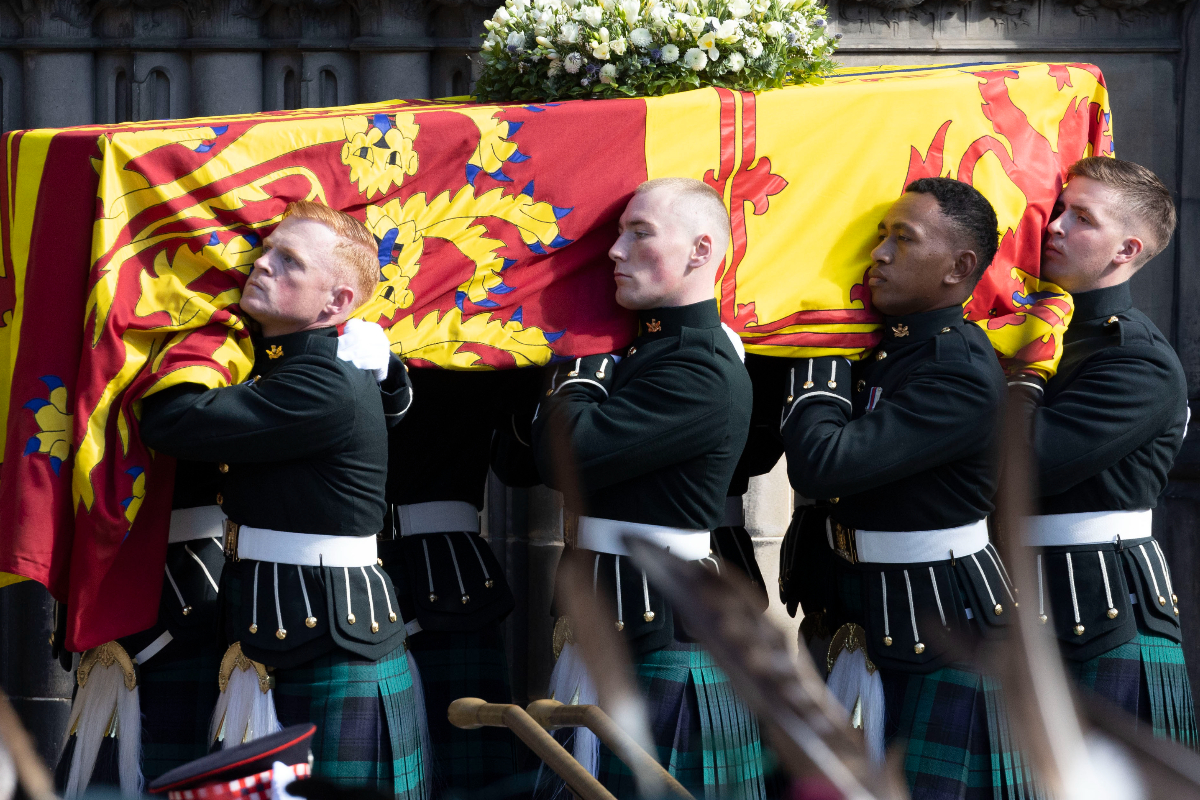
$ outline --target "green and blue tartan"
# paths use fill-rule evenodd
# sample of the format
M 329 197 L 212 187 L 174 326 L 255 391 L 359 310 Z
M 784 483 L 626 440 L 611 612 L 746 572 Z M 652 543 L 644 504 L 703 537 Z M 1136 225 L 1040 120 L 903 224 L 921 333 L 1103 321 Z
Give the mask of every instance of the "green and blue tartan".
M 1139 631 L 1135 639 L 1085 662 L 1067 662 L 1068 668 L 1083 687 L 1118 705 L 1142 723 L 1150 723 L 1153 736 L 1173 739 L 1195 749 L 1200 743 L 1192 694 L 1181 645 L 1159 635 Z
M 905 748 L 904 769 L 913 800 L 1022 800 L 1041 796 L 1013 742 L 1003 698 L 995 681 L 963 665 L 949 665 L 926 675 L 880 669 L 885 698 L 885 741 L 890 746 L 898 742 Z
M 312 722 L 318 726 L 312 741 L 313 773 L 347 787 L 365 786 L 400 800 L 425 800 L 427 778 L 424 769 L 417 715 L 417 698 L 404 646 L 373 662 L 338 650 L 297 667 L 275 671 L 274 697 L 279 721 L 284 726 Z
M 516 737 L 507 728 L 491 727 L 465 730 L 450 724 L 447 713 L 450 704 L 460 697 L 477 697 L 493 703 L 512 703 L 507 660 L 499 625 L 488 625 L 483 630 L 468 632 L 421 631 L 410 639 L 424 690 L 432 752 L 433 797 L 451 796 L 482 789 L 517 773 Z
M 763 800 L 766 796 L 763 753 L 757 721 L 735 694 L 732 685 L 710 656 L 695 644 L 676 642 L 668 647 L 635 657 L 636 674 L 643 689 L 659 762 L 697 798 L 712 800 Z M 632 772 L 608 748 L 601 745 L 598 780 L 620 800 L 637 796 Z

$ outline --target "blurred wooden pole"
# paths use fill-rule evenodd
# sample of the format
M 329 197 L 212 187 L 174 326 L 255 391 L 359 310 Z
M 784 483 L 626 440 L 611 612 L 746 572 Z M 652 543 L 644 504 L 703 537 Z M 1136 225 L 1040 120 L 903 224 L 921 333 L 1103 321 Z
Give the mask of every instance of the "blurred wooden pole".
M 14 762 L 19 786 L 29 800 L 57 800 L 54 790 L 52 777 L 38 755 L 32 739 L 21 723 L 6 694 L 0 689 L 0 742 L 9 752 Z
M 461 698 L 451 703 L 448 712 L 449 721 L 459 728 L 472 729 L 487 726 L 508 728 L 524 742 L 551 769 L 565 781 L 570 790 L 583 800 L 615 800 L 614 796 L 588 772 L 541 726 L 522 707 L 511 704 L 493 704 L 477 698 Z

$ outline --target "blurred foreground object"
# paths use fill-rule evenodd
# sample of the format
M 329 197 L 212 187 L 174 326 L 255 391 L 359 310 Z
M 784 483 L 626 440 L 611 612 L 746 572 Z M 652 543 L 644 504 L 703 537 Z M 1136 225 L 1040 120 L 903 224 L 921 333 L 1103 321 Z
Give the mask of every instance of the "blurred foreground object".
M 32 739 L 21 723 L 6 694 L 0 689 L 0 800 L 9 800 L 15 791 L 21 791 L 28 800 L 57 800 L 54 790 L 52 777 L 38 756 Z

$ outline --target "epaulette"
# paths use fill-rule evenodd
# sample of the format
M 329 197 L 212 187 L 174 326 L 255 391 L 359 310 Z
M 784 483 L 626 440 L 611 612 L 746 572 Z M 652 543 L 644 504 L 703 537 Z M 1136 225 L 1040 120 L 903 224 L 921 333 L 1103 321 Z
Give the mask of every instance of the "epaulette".
M 1141 321 L 1122 313 L 1110 316 L 1103 324 L 1105 332 L 1111 335 L 1117 335 L 1121 346 L 1132 345 L 1154 345 L 1154 338 L 1150 329 Z
M 962 332 L 962 328 L 953 328 L 947 327 L 934 337 L 935 355 L 935 360 L 940 362 L 953 361 L 968 362 L 972 360 L 970 345 L 966 337 Z
M 680 333 L 680 347 L 700 347 L 711 353 L 716 351 L 716 338 L 712 329 L 703 329 L 684 327 Z

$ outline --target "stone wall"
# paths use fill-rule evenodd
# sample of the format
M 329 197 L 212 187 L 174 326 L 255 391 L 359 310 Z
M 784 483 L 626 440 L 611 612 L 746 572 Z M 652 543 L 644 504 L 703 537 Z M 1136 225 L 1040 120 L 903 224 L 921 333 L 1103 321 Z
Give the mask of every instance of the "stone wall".
M 399 97 L 443 96 L 468 92 L 476 38 L 494 0 L 0 0 L 0 129 L 115 122 L 346 104 Z M 1134 282 L 1135 300 L 1175 342 L 1186 367 L 1192 394 L 1200 393 L 1200 158 L 1200 61 L 1190 58 L 1200 44 L 1196 5 L 1149 0 L 829 0 L 831 28 L 845 35 L 840 58 L 848 65 L 1056 60 L 1088 61 L 1103 68 L 1111 93 L 1117 154 L 1153 168 L 1178 195 L 1182 218 L 1176 242 L 1140 272 Z M 550 602 L 553 572 L 562 548 L 562 497 L 547 489 L 513 490 L 491 480 L 485 527 L 491 546 L 506 567 L 518 600 L 507 626 L 515 693 L 520 700 L 543 693 L 552 663 Z M 43 589 L 28 583 L 0 591 L 0 685 L 12 694 L 48 757 L 61 741 L 71 683 L 49 659 L 49 604 Z M 1173 560 L 1194 678 L 1200 678 L 1200 579 L 1195 578 L 1200 514 L 1200 444 L 1188 443 L 1156 517 L 1156 531 Z M 791 495 L 782 466 L 752 483 L 746 515 L 768 584 L 776 577 L 776 552 L 790 513 Z M 773 596 L 772 616 L 795 630 Z M 867 118 L 861 124 L 887 125 L 889 120 Z

